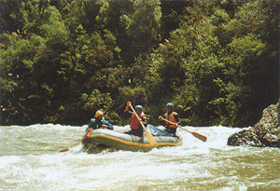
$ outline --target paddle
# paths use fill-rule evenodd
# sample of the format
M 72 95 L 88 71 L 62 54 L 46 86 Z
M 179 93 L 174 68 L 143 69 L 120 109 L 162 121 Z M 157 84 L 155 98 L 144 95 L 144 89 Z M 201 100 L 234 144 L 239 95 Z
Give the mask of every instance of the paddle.
M 161 119 L 171 124 L 176 125 L 177 125 L 177 127 L 178 127 L 190 133 L 195 137 L 205 142 L 206 142 L 207 138 L 207 137 L 196 132 L 193 132 L 183 128 L 180 126 L 179 127 L 177 124 L 170 121 L 160 116 Z
M 154 138 L 151 133 L 147 131 L 144 125 L 138 115 L 135 111 L 131 104 L 129 104 L 129 105 L 134 113 L 138 120 L 142 126 L 146 134 L 146 136 L 148 140 L 149 143 L 153 146 L 157 144 L 156 140 Z
M 59 151 L 61 152 L 65 152 L 69 150 L 71 148 L 72 148 L 78 144 L 82 142 L 80 141 L 76 143 L 69 148 L 63 149 Z

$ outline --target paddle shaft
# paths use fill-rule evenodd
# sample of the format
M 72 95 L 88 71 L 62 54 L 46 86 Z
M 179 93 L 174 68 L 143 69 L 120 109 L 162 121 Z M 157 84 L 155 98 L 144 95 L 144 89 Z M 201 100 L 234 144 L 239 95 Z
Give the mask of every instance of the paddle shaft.
M 179 124 L 170 121 L 164 118 L 161 119 L 171 124 L 175 125 L 180 128 L 190 133 L 197 138 L 205 142 L 206 142 L 207 138 L 207 137 L 196 132 L 193 132 L 183 128 L 180 126 L 177 125 Z
M 80 141 L 76 143 L 69 148 L 63 149 L 59 151 L 61 152 L 65 152 L 69 150 L 71 148 L 72 148 L 78 144 L 82 142 Z
M 148 142 L 152 145 L 156 145 L 157 143 L 153 136 L 152 136 L 150 132 L 147 131 L 145 127 L 140 118 L 130 103 L 129 105 L 130 107 L 134 113 L 140 123 L 144 130 L 146 134 L 146 136 L 148 140 Z

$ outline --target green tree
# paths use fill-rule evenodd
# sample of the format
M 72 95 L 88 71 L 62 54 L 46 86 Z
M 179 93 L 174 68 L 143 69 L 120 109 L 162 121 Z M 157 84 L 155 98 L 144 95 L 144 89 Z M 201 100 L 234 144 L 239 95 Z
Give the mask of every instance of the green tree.
M 128 38 L 127 42 L 130 43 L 130 48 L 123 51 L 128 51 L 128 54 L 135 56 L 133 57 L 138 57 L 140 53 L 143 54 L 150 54 L 153 48 L 157 47 L 158 42 L 160 39 L 159 33 L 160 25 L 161 14 L 160 7 L 160 2 L 157 0 L 153 0 L 145 1 L 135 0 L 133 6 L 133 13 L 129 15 L 125 16 L 126 21 L 127 25 L 126 27 L 126 31 Z
M 2 0 L 1 5 L 1 62 L 1 123 L 7 124 L 55 123 L 68 124 L 86 124 L 97 109 L 103 109 L 110 121 L 122 124 L 123 110 L 127 101 L 143 105 L 151 123 L 158 124 L 157 116 L 163 114 L 166 102 L 173 102 L 184 123 L 191 125 L 217 125 L 244 126 L 253 125 L 259 118 L 264 107 L 278 100 L 279 77 L 279 30 L 279 1 L 244 1 L 240 0 L 228 1 L 191 1 L 127 0 L 123 1 L 105 0 L 62 0 L 8 1 Z

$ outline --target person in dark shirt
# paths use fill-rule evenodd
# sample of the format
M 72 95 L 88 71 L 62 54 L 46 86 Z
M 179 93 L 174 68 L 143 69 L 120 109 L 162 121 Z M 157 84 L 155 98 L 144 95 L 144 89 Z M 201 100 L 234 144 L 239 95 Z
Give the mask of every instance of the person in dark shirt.
M 103 128 L 104 129 L 109 129 L 113 130 L 113 125 L 106 120 L 104 118 L 104 113 L 102 111 L 98 110 L 95 115 L 95 116 L 96 117 L 91 119 L 89 124 L 85 131 L 88 133 L 89 130 L 99 129 Z

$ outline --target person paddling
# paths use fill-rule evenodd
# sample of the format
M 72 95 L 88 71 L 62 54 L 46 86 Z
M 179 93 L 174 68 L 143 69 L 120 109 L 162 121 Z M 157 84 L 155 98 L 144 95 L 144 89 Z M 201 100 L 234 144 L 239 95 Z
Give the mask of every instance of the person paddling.
M 180 118 L 179 117 L 178 113 L 173 111 L 174 107 L 174 104 L 172 103 L 167 103 L 166 106 L 166 111 L 167 111 L 164 115 L 164 119 L 165 119 L 173 123 L 175 123 L 176 124 L 167 123 L 169 122 L 165 121 L 165 130 L 169 133 L 173 134 L 174 135 L 176 134 L 176 130 L 179 125 L 181 122 Z M 159 116 L 159 120 L 163 120 L 163 117 L 161 116 Z
M 134 112 L 129 111 L 129 110 L 131 103 L 132 102 L 128 101 L 127 104 L 125 111 L 131 114 L 131 121 L 130 126 L 131 130 L 128 132 L 126 133 L 134 135 L 141 137 L 143 137 L 143 128 L 139 121 L 137 117 Z M 135 107 L 135 111 L 136 113 L 142 121 L 142 122 L 146 127 L 147 123 L 147 119 L 143 111 L 143 106 L 141 105 L 136 105 Z
M 113 125 L 106 120 L 104 118 L 104 113 L 102 111 L 98 110 L 95 114 L 95 118 L 93 118 L 91 119 L 89 124 L 85 131 L 88 133 L 89 130 L 90 132 L 94 129 L 99 129 L 101 128 L 106 129 L 104 128 L 113 130 Z

